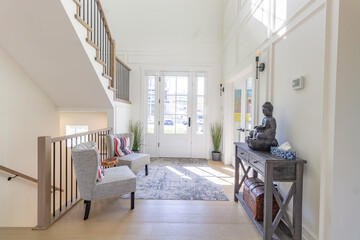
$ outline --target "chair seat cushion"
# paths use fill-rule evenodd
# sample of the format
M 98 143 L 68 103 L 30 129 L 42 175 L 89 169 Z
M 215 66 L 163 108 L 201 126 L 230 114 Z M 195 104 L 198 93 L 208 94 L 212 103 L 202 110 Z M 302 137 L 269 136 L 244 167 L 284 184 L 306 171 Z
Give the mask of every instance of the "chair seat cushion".
M 127 166 L 133 171 L 137 170 L 148 164 L 150 164 L 150 156 L 149 154 L 133 153 L 132 154 L 126 155 L 122 157 L 118 157 L 119 163 L 117 163 L 117 166 L 121 166 L 123 165 Z
M 93 200 L 123 195 L 124 194 L 130 192 L 135 192 L 136 188 L 136 177 L 132 171 L 126 166 L 119 166 L 121 167 L 116 167 L 105 169 L 105 178 L 101 182 L 97 182 L 93 190 L 92 199 L 84 199 L 87 200 Z

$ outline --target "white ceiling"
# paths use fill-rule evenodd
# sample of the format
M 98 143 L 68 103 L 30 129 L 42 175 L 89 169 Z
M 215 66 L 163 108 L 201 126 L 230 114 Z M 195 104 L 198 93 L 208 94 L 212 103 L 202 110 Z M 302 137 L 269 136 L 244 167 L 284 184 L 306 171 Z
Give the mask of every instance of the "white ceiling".
M 51 0 L 33 0 L 29 1 L 17 0 L 1 0 L 0 13 L 0 43 L 3 47 L 15 60 L 38 86 L 42 89 L 58 108 L 65 109 L 108 109 L 112 108 L 111 103 L 70 21 L 60 1 Z
M 176 49 L 179 50 L 192 51 L 200 48 L 217 49 L 221 45 L 222 33 L 223 0 L 100 0 L 110 27 L 112 35 L 116 41 L 117 45 L 117 50 L 121 51 L 125 50 L 134 51 L 143 50 L 147 51 L 172 50 Z

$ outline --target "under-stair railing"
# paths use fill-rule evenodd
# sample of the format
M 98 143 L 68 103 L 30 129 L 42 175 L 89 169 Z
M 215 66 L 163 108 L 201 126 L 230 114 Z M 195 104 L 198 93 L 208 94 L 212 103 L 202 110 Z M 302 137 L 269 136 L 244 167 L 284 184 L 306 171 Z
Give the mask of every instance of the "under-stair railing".
M 96 142 L 101 156 L 101 160 L 106 159 L 107 149 L 105 141 L 106 137 L 113 128 L 106 128 L 93 131 L 54 138 L 47 136 L 38 137 L 38 222 L 35 229 L 46 229 L 63 215 L 80 200 L 80 195 L 78 189 L 76 178 L 71 156 L 71 149 L 76 145 L 84 142 L 91 141 Z M 56 191 L 55 193 L 56 188 L 62 189 L 65 191 Z
M 10 181 L 15 178 L 17 177 L 21 177 L 22 178 L 30 181 L 36 183 L 38 183 L 38 180 L 32 177 L 22 173 L 6 167 L 2 165 L 0 165 L 0 170 L 1 170 L 10 174 L 11 174 L 15 175 L 12 177 L 8 177 L 8 179 L 6 180 Z M 60 188 L 56 187 L 55 188 L 56 191 L 60 191 Z M 65 190 L 61 189 L 62 192 L 65 192 L 63 191 Z M 51 189 L 53 189 L 53 186 L 51 186 Z
M 111 82 L 110 86 L 113 87 L 114 86 L 113 82 L 115 69 L 115 42 L 112 37 L 110 31 L 108 24 L 106 20 L 104 12 L 99 0 L 73 0 L 77 5 L 77 13 L 75 16 L 78 21 L 87 28 L 87 42 L 91 45 L 96 49 L 96 61 L 103 65 L 103 76 L 109 79 Z
M 116 68 L 115 66 L 116 71 L 115 78 L 115 92 L 116 92 L 115 96 L 115 100 L 127 103 L 131 103 L 129 99 L 129 87 L 130 81 L 129 83 L 131 69 L 124 63 L 118 58 L 116 56 L 115 60 Z

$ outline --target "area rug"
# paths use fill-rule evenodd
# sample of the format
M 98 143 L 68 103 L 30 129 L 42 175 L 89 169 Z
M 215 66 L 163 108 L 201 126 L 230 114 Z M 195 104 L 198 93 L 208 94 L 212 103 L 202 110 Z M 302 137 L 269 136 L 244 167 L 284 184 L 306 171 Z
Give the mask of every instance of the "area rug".
M 206 159 L 190 159 L 168 158 L 152 158 L 151 163 L 148 167 L 149 171 L 149 175 L 145 177 L 145 168 L 141 169 L 137 174 L 137 189 L 135 195 L 136 199 L 151 199 L 184 200 L 228 200 L 228 199 L 220 184 L 217 184 L 212 181 L 215 177 Z M 124 198 L 130 198 L 129 193 L 121 197 Z

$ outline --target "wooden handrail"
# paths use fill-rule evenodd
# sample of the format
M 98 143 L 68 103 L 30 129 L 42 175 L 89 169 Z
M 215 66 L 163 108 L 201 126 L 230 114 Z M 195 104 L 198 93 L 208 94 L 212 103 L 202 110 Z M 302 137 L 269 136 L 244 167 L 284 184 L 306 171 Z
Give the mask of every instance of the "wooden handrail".
M 82 133 L 69 135 L 60 137 L 54 138 L 51 139 L 51 143 L 62 141 L 74 138 L 88 135 L 92 134 L 106 131 L 111 130 L 113 129 L 110 127 L 108 128 L 100 129 L 86 132 Z
M 97 146 L 100 152 L 100 159 L 105 159 L 107 154 L 106 136 L 112 131 L 112 128 L 106 128 L 92 131 L 53 138 L 49 136 L 42 136 L 38 137 L 38 223 L 35 229 L 46 229 L 75 205 L 81 198 L 76 178 L 76 174 L 73 168 L 73 160 L 71 154 L 71 150 L 75 145 L 80 144 L 86 141 L 93 141 L 97 143 Z M 61 191 L 59 194 L 51 194 L 51 184 L 55 185 L 59 183 L 60 190 L 64 188 L 64 195 Z M 74 146 L 72 139 L 76 138 Z M 68 145 L 70 138 L 71 140 L 71 146 Z
M 19 172 L 6 167 L 2 165 L 0 165 L 0 170 L 4 171 L 6 172 L 20 177 L 35 183 L 38 183 L 38 180 L 34 178 Z M 60 188 L 56 187 L 54 188 L 58 191 L 60 191 Z M 62 192 L 65 190 L 61 189 Z M 53 186 L 50 187 L 53 188 Z
M 115 70 L 115 42 L 112 37 L 108 23 L 106 19 L 104 11 L 102 6 L 100 0 L 72 0 L 75 2 L 77 10 L 75 17 L 87 30 L 87 36 L 86 41 L 92 46 L 96 49 L 96 55 L 95 60 L 103 65 L 103 76 L 107 78 L 110 82 L 110 86 L 114 88 Z M 106 37 L 103 36 L 106 32 Z M 89 10 L 89 5 L 90 7 L 90 13 Z
M 131 102 L 126 100 L 120 99 L 115 98 L 114 101 L 120 102 L 128 104 L 133 104 Z
M 130 71 L 131 71 L 131 68 L 125 64 L 122 60 L 117 57 L 115 58 L 116 60 L 117 61 L 127 69 Z
M 105 26 L 110 39 L 112 40 L 113 39 L 111 33 L 110 34 L 110 29 L 106 19 L 104 11 L 102 5 L 101 6 L 100 0 L 96 0 L 96 1 L 98 4 L 99 10 L 103 19 L 104 23 Z
M 102 76 L 109 80 L 109 87 L 115 90 L 113 94 L 114 100 L 124 102 L 130 104 L 128 88 L 129 88 L 129 76 L 131 68 L 123 62 L 120 58 L 116 57 L 116 46 L 115 41 L 112 37 L 108 23 L 102 6 L 100 0 L 72 0 L 76 3 L 77 12 L 75 16 L 79 21 L 82 24 L 87 28 L 87 42 L 96 49 L 96 55 L 95 60 L 99 63 L 103 65 L 103 72 Z M 51 139 L 51 142 L 61 141 L 77 137 L 73 136 L 68 138 L 60 137 L 62 138 Z M 116 70 L 119 66 L 121 69 L 121 74 L 123 70 L 127 70 L 128 72 L 125 71 L 125 77 L 122 73 L 120 77 L 116 75 L 120 73 Z M 117 85 L 121 83 L 121 88 Z M 121 79 L 126 77 L 126 80 Z M 90 7 L 90 13 L 89 10 L 89 5 Z
M 112 39 L 111 44 L 111 50 L 110 59 L 111 63 L 110 68 L 110 75 L 112 78 L 110 82 L 110 87 L 114 88 L 115 87 L 116 75 L 116 44 L 114 39 Z M 112 95 L 115 96 L 115 94 Z

